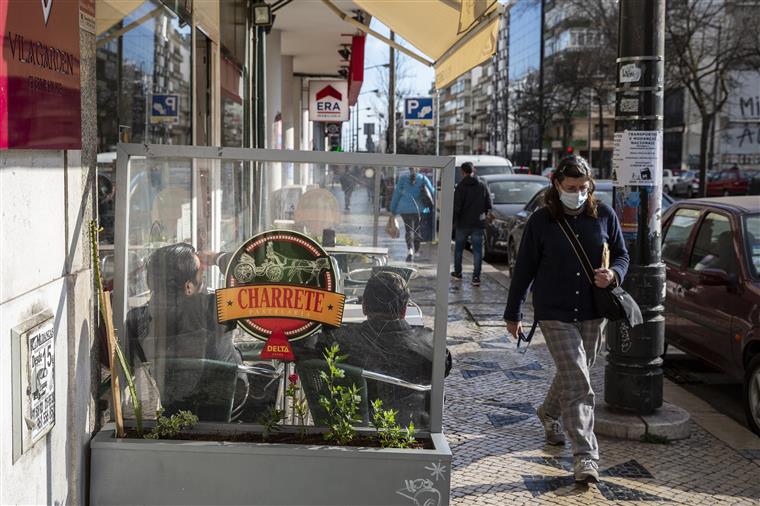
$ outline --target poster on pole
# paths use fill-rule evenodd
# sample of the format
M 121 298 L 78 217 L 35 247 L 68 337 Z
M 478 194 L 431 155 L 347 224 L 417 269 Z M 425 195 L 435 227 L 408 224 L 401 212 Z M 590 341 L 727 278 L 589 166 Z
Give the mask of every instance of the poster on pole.
M 622 132 L 616 132 L 614 138 L 614 152 L 612 162 L 613 179 L 615 186 L 626 186 L 630 185 L 645 186 L 658 186 L 662 184 L 662 174 L 663 152 L 662 148 L 663 136 L 661 130 L 647 131 L 633 131 L 627 130 Z

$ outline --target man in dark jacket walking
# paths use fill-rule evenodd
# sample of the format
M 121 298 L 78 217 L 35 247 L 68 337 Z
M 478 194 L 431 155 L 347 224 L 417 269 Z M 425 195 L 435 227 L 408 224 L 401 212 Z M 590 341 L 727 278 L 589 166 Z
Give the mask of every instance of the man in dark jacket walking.
M 484 182 L 475 176 L 475 168 L 471 162 L 464 162 L 461 166 L 463 178 L 455 189 L 454 198 L 455 251 L 454 260 L 454 270 L 451 274 L 454 279 L 462 280 L 462 258 L 466 240 L 470 237 L 474 259 L 474 264 L 472 282 L 474 286 L 479 286 L 482 262 L 483 235 L 487 216 L 492 208 L 490 194 Z

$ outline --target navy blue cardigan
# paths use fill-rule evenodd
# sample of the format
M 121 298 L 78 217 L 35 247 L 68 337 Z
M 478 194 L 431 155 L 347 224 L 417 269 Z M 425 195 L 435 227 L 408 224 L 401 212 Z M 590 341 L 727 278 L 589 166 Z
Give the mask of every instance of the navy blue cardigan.
M 551 215 L 548 208 L 544 207 L 533 213 L 526 225 L 517 257 L 504 316 L 506 321 L 521 321 L 523 316 L 521 310 L 532 282 L 534 314 L 537 320 L 557 320 L 565 322 L 573 322 L 601 318 L 594 308 L 592 288 L 570 243 L 558 224 Z M 578 216 L 566 215 L 567 220 L 584 248 L 594 268 L 601 267 L 603 243 L 607 241 L 610 251 L 610 266 L 622 284 L 628 269 L 629 258 L 618 219 L 613 210 L 602 202 L 597 202 L 598 218 L 594 218 L 584 213 Z

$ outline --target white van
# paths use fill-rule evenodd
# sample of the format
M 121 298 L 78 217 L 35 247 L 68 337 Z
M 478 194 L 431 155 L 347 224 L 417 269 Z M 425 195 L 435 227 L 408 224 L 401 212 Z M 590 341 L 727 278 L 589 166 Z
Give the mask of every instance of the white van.
M 455 158 L 456 169 L 455 174 L 455 182 L 457 183 L 462 179 L 461 170 L 461 165 L 465 162 L 470 162 L 475 166 L 477 176 L 504 174 L 513 174 L 512 164 L 508 159 L 501 157 L 489 155 L 457 155 Z

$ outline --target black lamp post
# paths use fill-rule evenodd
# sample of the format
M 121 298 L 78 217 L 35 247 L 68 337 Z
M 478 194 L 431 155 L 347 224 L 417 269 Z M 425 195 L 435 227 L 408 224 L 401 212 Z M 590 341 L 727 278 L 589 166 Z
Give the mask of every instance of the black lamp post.
M 664 351 L 664 319 L 662 315 L 665 292 L 665 268 L 661 260 L 660 214 L 662 197 L 662 157 L 665 0 L 620 0 L 615 122 L 616 152 L 613 162 L 613 177 L 616 181 L 614 196 L 615 208 L 621 222 L 631 262 L 624 286 L 640 305 L 644 318 L 644 323 L 631 329 L 622 324 L 610 324 L 607 337 L 609 354 L 605 371 L 605 401 L 610 407 L 639 414 L 651 413 L 662 405 L 663 376 L 661 355 Z

